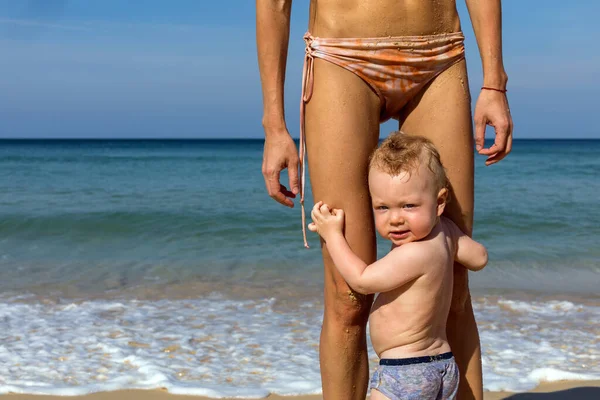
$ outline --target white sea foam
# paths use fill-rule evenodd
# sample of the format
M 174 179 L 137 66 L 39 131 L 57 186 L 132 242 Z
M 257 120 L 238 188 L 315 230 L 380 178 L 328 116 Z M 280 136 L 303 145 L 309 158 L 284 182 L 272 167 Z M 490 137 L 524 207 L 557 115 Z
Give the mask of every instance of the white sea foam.
M 215 294 L 202 299 L 147 301 L 88 301 L 80 303 L 54 304 L 8 301 L 0 303 L 0 365 L 8 366 L 8 371 L 0 376 L 0 392 L 71 395 L 131 388 L 147 389 L 164 388 L 175 394 L 203 395 L 210 397 L 264 397 L 271 393 L 286 395 L 321 393 L 317 350 L 323 309 L 316 303 L 301 303 L 291 309 L 278 306 L 274 299 L 235 301 Z M 484 385 L 487 390 L 527 390 L 540 382 L 562 379 L 599 379 L 600 361 L 599 337 L 600 307 L 563 301 L 545 302 L 530 302 L 502 299 L 485 299 L 474 303 L 482 340 L 484 375 Z M 376 359 L 371 349 L 371 371 L 376 367 Z
M 500 299 L 496 301 L 484 300 L 475 304 L 482 344 L 484 376 L 484 387 L 489 390 L 521 391 L 529 389 L 544 381 L 600 379 L 600 341 L 598 325 L 600 321 L 600 307 L 580 304 L 564 301 L 530 302 Z
M 1 303 L 0 364 L 9 366 L 8 372 L 0 377 L 0 392 L 71 395 L 128 388 L 165 388 L 171 393 L 203 395 L 213 397 L 264 397 L 272 392 L 283 394 L 320 393 L 320 383 L 316 347 L 320 313 L 309 307 L 302 308 L 295 312 L 282 313 L 272 308 L 273 300 L 253 301 L 232 301 L 215 297 L 188 301 L 126 302 L 104 302 L 98 301 L 59 305 Z

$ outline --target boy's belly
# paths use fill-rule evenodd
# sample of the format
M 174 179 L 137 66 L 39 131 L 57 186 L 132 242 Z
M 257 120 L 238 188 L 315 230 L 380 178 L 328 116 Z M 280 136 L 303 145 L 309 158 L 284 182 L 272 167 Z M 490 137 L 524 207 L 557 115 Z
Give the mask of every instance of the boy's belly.
M 446 318 L 442 318 L 443 311 L 435 308 L 435 304 L 427 304 L 427 302 L 412 302 L 408 299 L 395 298 L 391 302 L 385 294 L 379 294 L 373 306 L 369 321 L 370 335 L 374 350 L 380 358 L 397 358 L 414 357 L 439 354 L 451 350 L 446 338 L 445 326 Z

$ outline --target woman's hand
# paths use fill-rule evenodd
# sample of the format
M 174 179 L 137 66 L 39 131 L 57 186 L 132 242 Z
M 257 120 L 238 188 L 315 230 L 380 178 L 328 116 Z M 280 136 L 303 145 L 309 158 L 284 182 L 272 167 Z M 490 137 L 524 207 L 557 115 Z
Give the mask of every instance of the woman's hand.
M 344 212 L 340 209 L 330 209 L 329 206 L 321 201 L 317 202 L 312 209 L 311 216 L 313 222 L 308 225 L 308 229 L 313 232 L 317 232 L 326 242 L 329 237 L 336 234 L 343 235 L 344 217 Z
M 298 169 L 299 159 L 295 143 L 285 127 L 282 132 L 266 135 L 264 146 L 263 157 L 262 171 L 269 196 L 281 204 L 291 208 L 295 205 L 291 199 L 296 197 L 299 192 L 298 175 Z M 284 168 L 288 168 L 289 184 L 290 189 L 280 183 L 280 173 Z
M 483 89 L 476 104 L 474 117 L 475 127 L 475 137 L 476 149 L 479 154 L 489 156 L 486 160 L 486 165 L 491 165 L 503 159 L 511 151 L 512 145 L 512 141 L 513 123 L 506 94 L 498 91 Z M 496 135 L 494 144 L 490 147 L 486 149 L 484 143 L 486 124 L 494 127 Z

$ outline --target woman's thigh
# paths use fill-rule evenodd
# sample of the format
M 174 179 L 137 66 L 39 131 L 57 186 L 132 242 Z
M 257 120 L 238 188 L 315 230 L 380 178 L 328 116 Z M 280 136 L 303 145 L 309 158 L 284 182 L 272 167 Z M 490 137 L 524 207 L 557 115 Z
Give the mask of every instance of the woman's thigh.
M 474 200 L 474 162 L 472 121 L 471 112 L 471 100 L 468 87 L 466 65 L 464 60 L 449 68 L 439 75 L 415 98 L 407 106 L 400 117 L 400 129 L 407 134 L 421 135 L 431 140 L 439 151 L 442 162 L 446 170 L 452 189 L 452 197 L 446 207 L 445 215 L 451 219 L 466 233 L 471 234 L 472 227 Z
M 466 64 L 464 59 L 437 76 L 405 109 L 400 117 L 400 128 L 404 133 L 424 136 L 431 140 L 438 150 L 451 186 L 451 198 L 445 209 L 444 215 L 451 219 L 466 233 L 472 235 L 474 199 L 474 160 L 471 103 L 467 77 Z M 455 263 L 454 286 L 452 304 L 452 310 L 459 311 L 463 310 L 469 295 L 467 269 Z
M 323 201 L 334 208 L 341 208 L 346 212 L 345 235 L 351 248 L 366 262 L 373 262 L 376 256 L 374 228 L 367 181 L 369 156 L 378 143 L 380 107 L 378 96 L 356 75 L 324 60 L 315 59 L 313 95 L 306 107 L 306 138 L 309 172 L 314 201 Z M 330 296 L 341 294 L 353 301 L 358 297 L 348 291 L 348 287 L 335 268 L 324 246 L 323 255 L 325 266 L 325 283 L 326 301 L 336 300 Z

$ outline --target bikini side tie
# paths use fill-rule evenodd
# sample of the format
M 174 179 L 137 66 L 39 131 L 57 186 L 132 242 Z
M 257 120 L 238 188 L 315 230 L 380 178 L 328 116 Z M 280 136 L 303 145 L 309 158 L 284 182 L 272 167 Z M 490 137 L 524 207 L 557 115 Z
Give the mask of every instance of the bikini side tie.
M 306 214 L 304 205 L 305 187 L 306 184 L 305 179 L 305 157 L 306 153 L 305 134 L 305 104 L 309 101 L 312 96 L 313 88 L 313 77 L 314 59 L 310 45 L 313 39 L 309 33 L 304 34 L 304 40 L 306 44 L 304 64 L 302 78 L 302 92 L 300 106 L 300 130 L 299 151 L 300 171 L 301 175 L 300 182 L 300 199 L 302 218 L 302 229 L 304 244 L 305 248 L 309 248 L 306 231 Z

